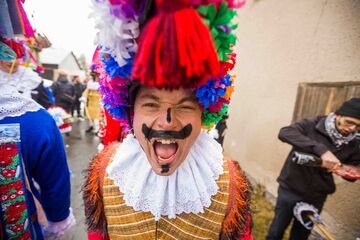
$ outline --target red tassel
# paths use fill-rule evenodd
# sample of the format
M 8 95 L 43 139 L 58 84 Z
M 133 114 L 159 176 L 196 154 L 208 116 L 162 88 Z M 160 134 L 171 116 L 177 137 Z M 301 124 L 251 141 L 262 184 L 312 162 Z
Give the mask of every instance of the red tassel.
M 174 89 L 182 87 L 187 88 L 197 87 L 204 84 L 210 78 L 218 75 L 220 70 L 220 66 L 218 58 L 209 29 L 205 24 L 195 9 L 188 7 L 184 2 L 174 1 L 163 1 L 158 10 L 158 14 L 148 22 L 139 39 L 139 49 L 135 59 L 133 68 L 132 79 L 140 80 L 140 83 L 152 87 Z

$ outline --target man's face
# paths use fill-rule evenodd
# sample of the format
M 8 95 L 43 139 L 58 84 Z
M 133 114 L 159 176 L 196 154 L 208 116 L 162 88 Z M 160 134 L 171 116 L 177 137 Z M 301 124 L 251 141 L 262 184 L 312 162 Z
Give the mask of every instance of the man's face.
M 0 70 L 4 71 L 5 72 L 9 73 L 13 64 L 14 64 L 12 72 L 13 73 L 17 71 L 19 64 L 17 61 L 14 63 L 10 61 L 0 61 Z
M 360 128 L 360 119 L 355 118 L 346 116 L 336 115 L 336 127 L 339 132 L 344 136 L 348 136 L 350 134 L 357 132 Z
M 193 93 L 189 90 L 182 89 L 170 91 L 166 90 L 160 90 L 155 88 L 141 87 L 137 95 L 134 106 L 134 121 L 133 125 L 135 135 L 143 149 L 151 166 L 156 174 L 166 176 L 171 175 L 186 158 L 193 144 L 200 133 L 201 127 L 201 111 L 199 106 Z

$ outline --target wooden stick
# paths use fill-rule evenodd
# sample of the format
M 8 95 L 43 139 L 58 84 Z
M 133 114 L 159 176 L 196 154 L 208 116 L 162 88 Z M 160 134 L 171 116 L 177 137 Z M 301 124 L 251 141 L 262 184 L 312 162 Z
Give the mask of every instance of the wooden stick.
M 334 236 L 333 238 L 332 236 L 327 230 L 323 224 L 320 224 L 315 221 L 312 215 L 309 215 L 310 220 L 314 223 L 315 226 L 319 228 L 322 233 L 330 240 L 335 240 Z

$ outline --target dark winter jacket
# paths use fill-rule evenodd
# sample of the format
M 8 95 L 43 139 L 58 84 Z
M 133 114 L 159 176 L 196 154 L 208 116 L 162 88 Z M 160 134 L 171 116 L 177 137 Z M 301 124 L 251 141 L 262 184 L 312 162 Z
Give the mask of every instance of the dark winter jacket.
M 69 82 L 67 78 L 65 77 L 61 77 L 51 86 L 55 99 L 55 104 L 59 106 L 64 108 L 66 111 L 70 112 L 70 111 L 75 100 L 75 90 L 73 84 Z
M 301 120 L 281 129 L 278 137 L 282 141 L 291 144 L 293 147 L 289 154 L 278 178 L 279 185 L 302 195 L 305 198 L 315 199 L 314 198 L 323 199 L 329 194 L 335 192 L 335 185 L 332 174 L 328 172 L 325 168 L 299 165 L 292 161 L 293 152 L 296 151 L 312 154 L 319 157 L 324 153 L 329 150 L 343 163 L 354 165 L 360 165 L 360 157 L 359 140 L 354 140 L 346 145 L 342 145 L 339 149 L 333 144 L 325 129 L 325 116 L 319 116 L 314 118 Z
M 85 86 L 83 84 L 79 83 L 75 83 L 74 85 L 75 97 L 75 102 L 79 103 L 77 102 L 79 102 L 79 98 L 81 97 L 84 90 L 85 90 Z
M 32 99 L 33 99 L 42 106 L 46 109 L 52 106 L 54 103 L 51 96 L 49 91 L 52 91 L 48 88 L 46 88 L 42 82 L 36 89 L 32 90 L 31 95 Z

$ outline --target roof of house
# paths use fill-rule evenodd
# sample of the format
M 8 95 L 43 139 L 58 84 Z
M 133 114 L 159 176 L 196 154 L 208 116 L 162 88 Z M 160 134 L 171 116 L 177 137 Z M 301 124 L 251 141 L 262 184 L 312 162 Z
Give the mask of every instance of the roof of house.
M 64 50 L 66 49 L 57 48 L 49 47 L 51 48 L 46 48 L 41 51 L 40 54 L 40 58 L 42 63 L 45 64 L 50 64 L 59 65 L 67 58 L 68 58 L 70 54 L 74 59 L 79 69 L 82 69 L 81 65 L 79 63 L 77 58 L 73 52 L 72 51 Z

